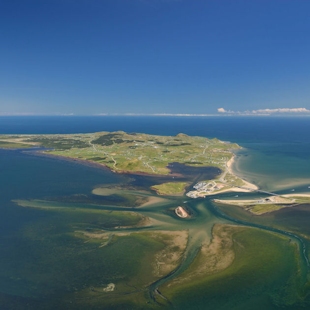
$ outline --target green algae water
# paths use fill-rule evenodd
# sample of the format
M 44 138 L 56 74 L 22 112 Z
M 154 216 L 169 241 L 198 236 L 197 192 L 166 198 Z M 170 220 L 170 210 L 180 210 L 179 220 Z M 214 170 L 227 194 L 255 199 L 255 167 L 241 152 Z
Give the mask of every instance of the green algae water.
M 214 205 L 211 198 L 193 200 L 186 197 L 167 197 L 163 200 L 141 207 L 134 205 L 142 197 L 139 191 L 143 190 L 143 197 L 157 197 L 148 187 L 155 183 L 151 177 L 114 174 L 108 170 L 43 156 L 37 156 L 34 152 L 0 150 L 0 249 L 0 309 L 229 309 L 300 309 L 309 307 L 309 268 L 305 259 L 309 257 L 310 236 L 309 225 L 309 205 L 302 205 L 295 208 L 289 208 L 261 216 L 255 216 L 239 208 Z M 308 190 L 309 164 L 309 137 L 304 134 L 308 123 L 304 120 L 298 136 L 298 122 L 294 122 L 297 140 L 278 123 L 282 131 L 270 138 L 271 123 L 266 122 L 264 127 L 245 121 L 225 123 L 224 120 L 205 122 L 201 120 L 195 122 L 171 120 L 174 125 L 173 129 L 196 135 L 215 136 L 221 139 L 240 143 L 244 148 L 237 156 L 235 171 L 256 182 L 263 189 L 286 193 Z M 187 277 L 199 267 L 200 259 L 199 253 L 204 244 L 212 241 L 212 229 L 214 224 L 235 226 L 241 229 L 232 234 L 233 262 L 223 269 L 186 281 Z M 165 275 L 154 276 L 152 261 L 167 247 L 168 235 L 158 236 L 158 231 L 177 232 L 182 230 L 188 233 L 185 250 L 177 266 Z M 118 195 L 102 196 L 92 194 L 93 188 L 117 186 L 132 193 L 122 197 Z M 183 205 L 192 215 L 190 219 L 179 219 L 173 211 L 174 206 Z M 84 233 L 94 234 L 100 231 L 107 232 L 102 239 L 89 239 Z M 241 136 L 245 125 L 251 123 L 249 136 Z M 149 120 L 144 132 L 157 130 Z M 127 121 L 127 131 L 137 131 L 135 125 Z M 226 193 L 215 198 L 232 197 L 236 194 Z M 144 218 L 152 219 L 145 225 L 139 225 Z M 257 136 L 258 127 L 266 131 Z M 108 291 L 110 283 L 116 286 L 112 291 Z M 250 133 L 260 141 L 251 141 Z M 258 196 L 254 194 L 239 194 L 247 197 Z M 102 124 L 101 130 L 111 130 Z M 120 120 L 118 126 L 124 126 L 124 121 Z M 166 134 L 173 130 L 166 126 Z

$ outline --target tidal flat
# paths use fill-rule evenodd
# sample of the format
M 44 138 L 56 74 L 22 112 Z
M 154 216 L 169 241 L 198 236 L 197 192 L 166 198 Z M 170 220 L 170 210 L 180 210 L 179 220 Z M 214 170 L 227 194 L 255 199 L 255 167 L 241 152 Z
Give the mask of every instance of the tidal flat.
M 21 176 L 18 187 L 25 190 L 12 190 L 16 178 L 6 178 L 8 184 L 1 201 L 4 206 L 11 224 L 6 226 L 3 220 L 1 244 L 6 250 L 0 258 L 1 295 L 0 306 L 6 309 L 204 309 L 206 305 L 212 309 L 262 309 L 298 309 L 309 306 L 309 256 L 310 234 L 306 219 L 309 215 L 309 204 L 303 203 L 298 206 L 264 214 L 258 216 L 239 207 L 214 203 L 213 198 L 231 199 L 236 193 L 219 193 L 212 197 L 192 199 L 184 195 L 177 196 L 166 192 L 159 195 L 151 187 L 155 185 L 183 182 L 191 186 L 200 181 L 217 178 L 220 174 L 218 167 L 193 166 L 171 163 L 172 174 L 154 175 L 131 173 L 112 173 L 111 171 L 51 157 L 38 156 L 34 152 L 11 151 L 10 164 L 19 163 L 17 174 Z M 174 211 L 177 206 L 183 206 L 191 215 L 187 218 L 179 218 Z M 240 198 L 249 199 L 257 197 L 258 193 L 240 193 Z M 7 168 L 2 166 L 5 175 Z M 142 169 L 151 169 L 145 165 Z M 223 145 L 217 141 L 215 145 Z

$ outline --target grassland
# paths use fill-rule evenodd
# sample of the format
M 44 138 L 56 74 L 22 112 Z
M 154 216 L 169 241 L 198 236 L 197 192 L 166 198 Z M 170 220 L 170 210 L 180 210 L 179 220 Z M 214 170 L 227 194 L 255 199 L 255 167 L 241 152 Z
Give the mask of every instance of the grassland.
M 228 168 L 227 164 L 233 157 L 233 151 L 241 148 L 236 144 L 227 143 L 216 139 L 210 139 L 202 137 L 193 137 L 183 134 L 179 134 L 175 136 L 161 136 L 136 133 L 127 133 L 119 131 L 117 132 L 101 132 L 88 134 L 42 135 L 20 135 L 16 136 L 12 135 L 0 136 L 0 148 L 1 144 L 5 147 L 15 145 L 16 147 L 27 146 L 41 146 L 47 148 L 44 153 L 90 162 L 105 166 L 116 172 L 143 173 L 157 175 L 166 175 L 171 173 L 168 165 L 175 162 L 194 167 L 216 167 L 220 169 L 223 174 L 219 180 L 225 183 L 225 190 L 238 186 L 244 185 L 244 182 L 233 174 Z M 173 195 L 182 193 L 186 185 L 182 184 L 177 184 L 168 183 L 154 187 L 160 195 Z
M 176 136 L 160 136 L 134 133 L 130 134 L 123 132 L 102 132 L 90 134 L 49 135 L 1 136 L 0 142 L 21 143 L 27 145 L 40 145 L 47 148 L 53 148 L 45 152 L 51 154 L 89 161 L 105 165 L 115 171 L 138 172 L 153 174 L 167 174 L 170 172 L 166 165 L 172 162 L 177 162 L 192 166 L 212 166 L 224 169 L 226 163 L 232 156 L 231 150 L 239 149 L 238 144 L 233 144 L 225 143 L 216 139 L 209 139 L 202 137 L 191 137 L 184 134 L 179 134 Z
M 19 142 L 16 140 L 13 142 L 8 139 L 1 139 L 0 142 L 0 148 L 9 149 L 10 149 L 28 148 L 32 146 L 32 144 L 28 144 Z
M 168 182 L 161 184 L 152 186 L 151 189 L 155 190 L 159 195 L 180 195 L 184 194 L 185 190 L 188 185 L 188 183 L 184 182 Z

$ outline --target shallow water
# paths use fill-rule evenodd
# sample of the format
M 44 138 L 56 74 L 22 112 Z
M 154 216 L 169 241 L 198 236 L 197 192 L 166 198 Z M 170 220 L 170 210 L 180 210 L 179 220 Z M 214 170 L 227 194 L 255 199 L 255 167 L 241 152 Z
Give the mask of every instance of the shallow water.
M 0 289 L 5 296 L 5 304 L 12 305 L 17 301 L 11 296 L 19 296 L 23 298 L 30 298 L 30 304 L 40 301 L 45 305 L 54 305 L 51 300 L 59 300 L 57 306 L 61 310 L 65 293 L 71 294 L 76 290 L 98 285 L 114 278 L 118 272 L 130 277 L 130 270 L 138 267 L 134 261 L 125 263 L 120 258 L 120 247 L 124 243 L 107 248 L 98 248 L 98 244 L 83 242 L 72 235 L 72 231 L 84 229 L 91 231 L 103 229 L 113 232 L 131 232 L 181 230 L 188 230 L 189 240 L 181 265 L 168 276 L 153 282 L 148 289 L 151 295 L 164 284 L 181 275 L 193 263 L 202 243 L 210 241 L 212 228 L 215 223 L 231 223 L 253 227 L 258 227 L 266 231 L 274 231 L 286 235 L 299 244 L 302 252 L 303 243 L 292 234 L 269 226 L 256 223 L 248 219 L 238 219 L 232 214 L 226 215 L 222 213 L 207 199 L 190 200 L 184 197 L 168 197 L 167 201 L 136 209 L 125 206 L 102 205 L 96 200 L 95 204 L 78 202 L 82 194 L 91 201 L 91 190 L 98 185 L 117 184 L 130 188 L 136 183 L 135 177 L 112 174 L 108 171 L 66 161 L 27 154 L 17 151 L 1 151 L 7 163 L 1 167 L 7 181 L 2 184 L 8 187 L 1 199 L 1 211 L 7 218 L 2 217 L 1 234 L 1 247 L 5 250 L 1 257 Z M 125 212 L 129 211 L 141 214 L 155 220 L 153 224 L 149 227 L 115 229 L 114 226 L 123 225 L 123 220 L 117 221 L 113 220 L 111 228 L 95 213 L 101 210 Z M 27 208 L 14 205 L 11 199 L 34 199 L 53 200 L 50 209 Z M 132 247 L 136 248 L 136 253 L 152 251 L 149 243 L 141 244 L 137 239 L 126 239 L 128 250 Z M 191 219 L 179 219 L 172 210 L 178 205 L 185 205 L 192 215 Z M 305 273 L 303 254 L 300 251 L 300 263 Z M 143 187 L 143 176 L 139 176 L 139 188 Z M 9 191 L 13 184 L 22 190 Z M 8 168 L 11 164 L 17 168 L 13 172 Z M 150 181 L 146 181 L 144 190 L 148 190 Z M 29 300 L 22 299 L 19 304 L 29 303 Z M 58 182 L 59 173 L 63 174 L 63 179 Z M 174 297 L 172 302 L 178 304 L 178 298 Z M 35 204 L 44 206 L 43 202 L 37 201 Z M 119 267 L 110 269 L 115 262 Z M 29 174 L 40 169 L 41 173 Z M 66 197 L 70 197 L 69 202 L 64 202 Z M 18 173 L 22 173 L 22 177 L 17 178 Z M 100 265 L 100 278 L 97 269 Z M 89 266 L 88 261 L 92 261 L 92 267 Z M 99 263 L 103 258 L 106 263 Z M 191 178 L 198 178 L 193 174 Z M 148 195 L 155 195 L 151 191 Z M 273 289 L 278 290 L 279 285 Z M 4 156 L 9 152 L 10 156 Z M 16 178 L 18 183 L 14 183 Z M 74 299 L 69 299 L 74 303 Z M 22 165 L 25 169 L 21 170 Z
M 253 245 L 248 244 L 249 256 L 241 248 L 234 265 L 221 273 L 206 278 L 205 282 L 180 287 L 178 292 L 164 290 L 172 304 L 182 309 L 197 309 L 209 301 L 214 309 L 245 309 L 254 303 L 267 309 L 277 309 L 284 305 L 287 309 L 299 309 L 301 306 L 307 306 L 306 287 L 308 268 L 306 259 L 309 256 L 309 210 L 307 205 L 256 217 L 238 208 L 229 208 L 214 206 L 209 198 L 206 199 L 191 200 L 187 197 L 167 197 L 168 200 L 137 209 L 125 200 L 128 198 L 113 197 L 110 199 L 92 195 L 92 190 L 98 186 L 117 185 L 132 190 L 132 186 L 139 190 L 143 189 L 151 196 L 156 194 L 148 188 L 157 182 L 171 180 L 172 176 L 156 178 L 141 175 L 115 175 L 106 169 L 99 169 L 77 163 L 43 156 L 37 156 L 31 152 L 0 150 L 0 236 L 1 257 L 0 257 L 0 304 L 3 309 L 85 309 L 88 301 L 94 308 L 102 309 L 99 301 L 93 305 L 91 300 L 81 303 L 84 290 L 88 292 L 90 287 L 102 287 L 114 281 L 121 284 L 124 280 L 128 285 L 138 286 L 139 280 L 147 290 L 143 290 L 154 294 L 154 289 L 164 287 L 169 281 L 181 275 L 194 262 L 202 242 L 209 241 L 214 223 L 226 223 L 259 228 L 255 232 L 236 236 L 236 243 L 247 244 L 250 239 Z M 84 122 L 82 128 L 101 128 L 100 130 L 114 130 L 113 127 L 129 131 L 142 131 L 157 134 L 175 134 L 181 132 L 239 142 L 245 148 L 239 152 L 234 169 L 241 175 L 256 182 L 262 188 L 280 193 L 290 193 L 292 186 L 296 192 L 308 191 L 307 181 L 310 175 L 309 155 L 309 137 L 304 134 L 310 123 L 303 118 L 297 129 L 295 120 L 275 120 L 277 125 L 273 127 L 271 120 L 265 120 L 261 123 L 252 119 L 213 120 L 162 119 L 162 126 L 158 126 L 158 119 L 142 119 L 140 123 L 123 120 L 99 122 L 99 119 L 87 127 Z M 113 232 L 155 232 L 159 230 L 188 230 L 189 241 L 181 266 L 169 275 L 154 282 L 151 274 L 146 272 L 150 267 L 147 263 L 161 246 L 145 236 L 132 235 L 111 239 L 108 247 L 100 247 L 100 243 L 86 241 L 78 238 L 73 233 L 78 230 L 85 230 L 90 232 L 102 229 Z M 263 267 L 258 260 L 267 259 L 268 253 L 260 253 L 255 260 L 255 248 L 262 252 L 264 238 L 269 240 L 268 249 L 276 249 L 273 255 L 279 259 L 279 267 L 270 261 L 275 275 L 270 277 L 272 282 L 255 282 Z M 125 219 L 110 211 L 124 212 L 129 211 L 152 218 L 154 221 L 150 227 L 114 228 L 134 220 L 125 216 Z M 53 201 L 53 204 L 64 209 L 39 209 L 18 206 L 12 200 L 27 200 L 39 199 L 44 201 Z M 212 170 L 188 173 L 185 178 L 194 182 L 219 172 Z M 178 219 L 172 209 L 181 204 L 191 211 L 191 219 Z M 79 122 L 72 120 L 64 127 L 68 132 L 77 130 Z M 291 280 L 287 270 L 300 269 Z M 175 172 L 184 173 L 184 167 L 174 164 Z M 123 302 L 132 308 L 140 308 L 140 301 L 134 306 L 128 300 Z M 299 245 L 296 257 L 293 254 L 291 244 Z M 300 300 L 292 293 L 296 289 L 303 296 Z M 239 196 L 256 197 L 258 194 L 240 194 Z M 269 238 L 268 233 L 277 232 L 276 237 Z M 147 305 L 151 307 L 159 307 L 154 301 Z M 293 130 L 285 129 L 289 121 Z M 229 197 L 236 194 L 222 194 L 221 197 Z M 284 298 L 292 294 L 290 302 Z M 247 303 L 245 305 L 242 300 L 246 296 Z M 286 284 L 294 280 L 294 285 Z M 55 128 L 50 122 L 49 128 Z M 134 253 L 128 256 L 123 253 Z M 32 124 L 32 132 L 36 127 Z M 238 287 L 240 291 L 233 290 Z

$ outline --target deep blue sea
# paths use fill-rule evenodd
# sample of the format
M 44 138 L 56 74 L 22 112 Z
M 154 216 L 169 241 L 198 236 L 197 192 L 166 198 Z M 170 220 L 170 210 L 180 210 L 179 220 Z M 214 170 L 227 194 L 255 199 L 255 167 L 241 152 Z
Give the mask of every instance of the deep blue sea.
M 297 143 L 310 143 L 310 118 L 306 117 L 167 117 L 137 116 L 25 116 L 14 116 L 8 117 L 0 116 L 0 134 L 26 134 L 85 133 L 103 131 L 113 131 L 122 130 L 128 132 L 142 132 L 150 134 L 167 135 L 174 135 L 181 132 L 190 135 L 197 135 L 209 137 L 216 137 L 222 140 L 227 140 L 239 143 L 284 143 L 288 142 Z
M 216 138 L 226 141 L 235 142 L 241 145 L 244 149 L 239 153 L 234 167 L 235 171 L 247 179 L 254 182 L 262 188 L 271 190 L 292 189 L 299 186 L 303 192 L 310 183 L 310 117 L 177 117 L 113 116 L 54 116 L 50 117 L 34 116 L 13 116 L 11 117 L 0 117 L 0 134 L 41 134 L 70 133 L 85 133 L 103 131 L 113 131 L 140 132 L 161 135 L 175 135 L 179 133 Z

